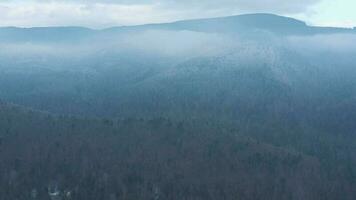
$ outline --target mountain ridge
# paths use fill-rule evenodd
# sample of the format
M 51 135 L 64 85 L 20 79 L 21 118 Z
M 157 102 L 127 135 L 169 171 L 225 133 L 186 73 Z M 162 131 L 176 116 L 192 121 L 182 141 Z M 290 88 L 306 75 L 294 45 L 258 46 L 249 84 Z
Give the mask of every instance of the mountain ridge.
M 266 31 L 281 35 L 308 35 L 321 34 L 344 33 L 356 33 L 355 28 L 341 28 L 331 27 L 309 26 L 303 21 L 288 17 L 273 14 L 263 13 L 236 15 L 223 17 L 183 20 L 166 23 L 158 23 L 128 26 L 116 26 L 103 29 L 94 29 L 78 26 L 64 26 L 42 27 L 32 27 L 28 28 L 14 27 L 0 27 L 0 38 L 8 38 L 14 40 L 60 40 L 75 40 L 103 34 L 114 33 L 122 33 L 139 31 L 154 30 L 190 31 L 205 32 L 242 34 L 257 31 Z

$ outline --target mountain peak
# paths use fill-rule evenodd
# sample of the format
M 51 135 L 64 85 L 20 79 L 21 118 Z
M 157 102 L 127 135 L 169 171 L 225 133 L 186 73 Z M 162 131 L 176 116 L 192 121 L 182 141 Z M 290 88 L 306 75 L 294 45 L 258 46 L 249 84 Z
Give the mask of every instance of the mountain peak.
M 255 13 L 253 14 L 248 14 L 233 16 L 234 17 L 238 19 L 243 20 L 246 22 L 255 23 L 273 23 L 277 24 L 278 23 L 281 25 L 287 25 L 289 24 L 301 26 L 306 26 L 306 23 L 303 21 L 299 20 L 289 17 L 282 16 L 274 14 L 266 13 Z
M 207 32 L 224 32 L 239 33 L 254 30 L 264 30 L 276 33 L 284 34 L 299 33 L 304 31 L 309 28 L 305 22 L 295 19 L 288 17 L 281 16 L 273 14 L 265 13 L 256 13 L 254 14 L 249 14 L 221 17 L 201 19 L 197 19 L 178 21 L 172 23 L 156 24 L 152 24 L 137 26 L 134 28 L 139 29 L 158 29 L 181 30 L 185 30 Z M 120 30 L 120 27 L 115 28 Z

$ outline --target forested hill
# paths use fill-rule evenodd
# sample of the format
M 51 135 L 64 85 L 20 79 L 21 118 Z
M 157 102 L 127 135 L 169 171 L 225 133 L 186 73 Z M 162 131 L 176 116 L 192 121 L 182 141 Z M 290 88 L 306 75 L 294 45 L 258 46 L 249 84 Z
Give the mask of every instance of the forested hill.
M 0 200 L 48 200 L 51 194 L 53 200 L 211 200 L 262 199 L 315 200 L 352 200 L 356 199 L 356 36 L 354 29 L 344 29 L 311 27 L 298 20 L 269 14 L 255 14 L 222 18 L 184 21 L 172 23 L 94 30 L 78 27 L 0 28 L 0 96 L 5 102 L 0 103 Z
M 141 120 L 89 120 L 66 117 L 54 116 L 1 102 L 0 109 L 0 199 L 8 200 L 13 199 L 23 200 L 32 199 L 48 199 L 49 195 L 48 191 L 58 191 L 58 195 L 65 199 L 155 199 L 211 199 L 314 199 L 326 193 L 328 180 L 323 176 L 318 159 L 301 153 L 269 145 L 244 136 L 238 130 L 223 128 L 219 126 L 196 121 L 175 123 L 167 119 Z

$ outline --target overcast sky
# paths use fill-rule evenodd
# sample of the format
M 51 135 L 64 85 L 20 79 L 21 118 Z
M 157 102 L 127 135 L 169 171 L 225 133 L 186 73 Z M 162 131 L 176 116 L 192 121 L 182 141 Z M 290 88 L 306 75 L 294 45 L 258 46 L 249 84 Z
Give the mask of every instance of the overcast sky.
M 261 12 L 266 13 L 272 13 L 294 17 L 303 20 L 312 25 L 351 27 L 356 26 L 356 0 L 0 0 L 0 26 L 18 26 L 23 27 L 46 26 L 85 26 L 93 28 L 101 28 L 113 26 L 166 22 L 187 19 L 213 17 Z

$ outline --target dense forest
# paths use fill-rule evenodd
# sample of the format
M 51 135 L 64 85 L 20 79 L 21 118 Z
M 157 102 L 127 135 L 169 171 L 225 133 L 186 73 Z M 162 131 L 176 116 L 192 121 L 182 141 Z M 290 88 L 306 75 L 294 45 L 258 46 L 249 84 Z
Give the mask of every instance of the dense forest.
M 323 150 L 322 154 L 309 154 L 296 151 L 292 148 L 278 147 L 250 137 L 248 133 L 220 124 L 214 124 L 202 121 L 175 122 L 162 118 L 148 120 L 140 119 L 97 120 L 80 119 L 73 117 L 56 116 L 2 103 L 0 112 L 2 137 L 1 135 L 1 199 L 48 199 L 51 193 L 59 192 L 57 199 L 232 199 L 240 198 L 247 199 L 333 199 L 340 197 L 347 199 L 353 197 L 348 195 L 353 193 L 355 179 L 352 163 L 335 163 L 332 155 L 324 155 L 326 151 L 320 141 L 313 142 L 317 151 Z M 346 157 L 350 153 L 341 151 L 336 153 Z
M 305 22 L 273 15 L 258 14 L 130 27 L 117 27 L 101 30 L 94 30 L 76 27 L 19 29 L 20 28 L 0 28 L 0 198 L 4 200 L 164 200 L 224 200 L 293 199 L 352 200 L 356 198 L 356 54 L 356 30 L 306 26 Z

